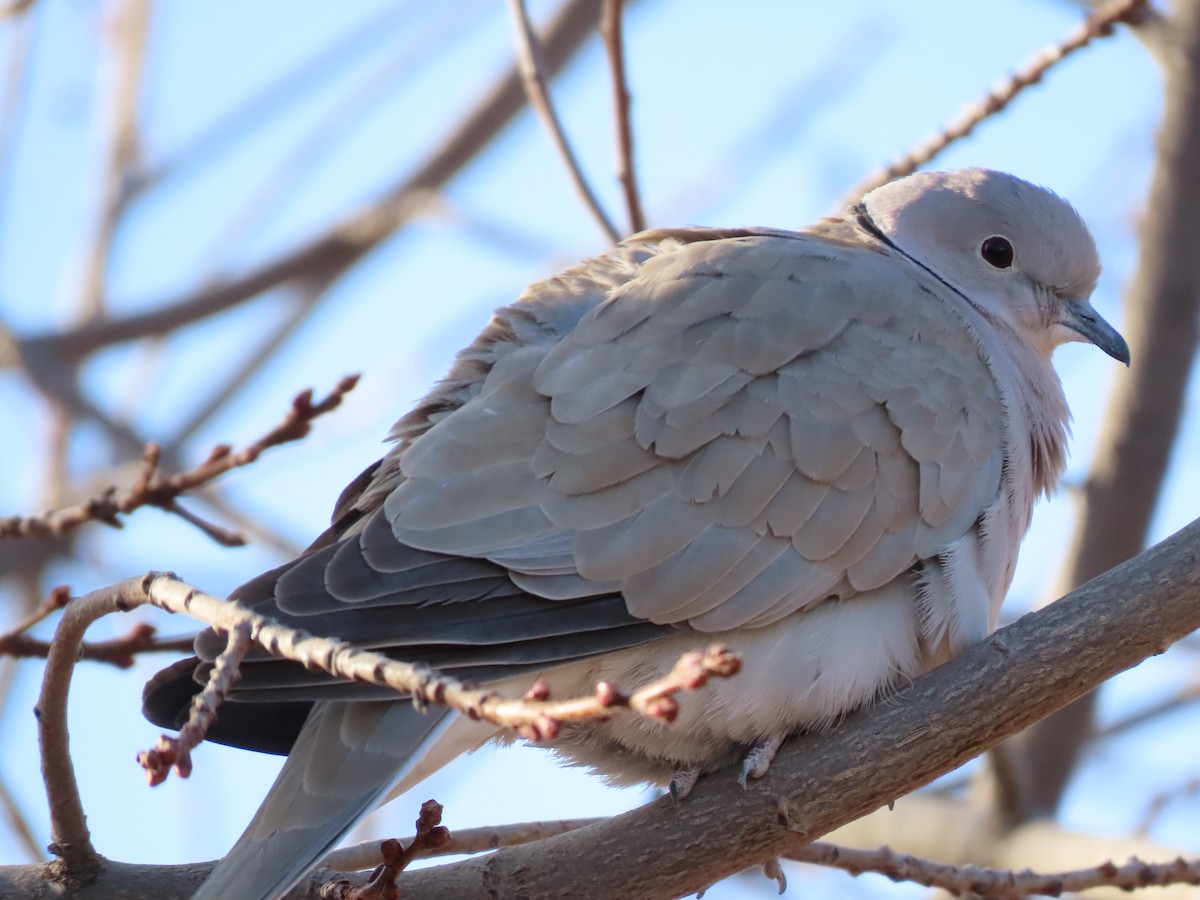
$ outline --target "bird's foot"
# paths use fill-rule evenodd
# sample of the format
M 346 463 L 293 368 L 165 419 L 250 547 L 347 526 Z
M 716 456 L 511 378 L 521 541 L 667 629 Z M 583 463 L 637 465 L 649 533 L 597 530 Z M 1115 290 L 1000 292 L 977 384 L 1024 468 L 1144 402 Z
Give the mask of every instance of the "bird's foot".
M 749 778 L 758 779 L 766 774 L 777 752 L 785 738 L 781 736 L 775 736 L 763 740 L 754 746 L 744 757 L 738 781 L 745 788 Z
M 668 788 L 670 794 L 673 800 L 678 801 L 685 799 L 691 792 L 700 777 L 701 771 L 698 767 L 682 767 L 675 770 L 672 775 Z

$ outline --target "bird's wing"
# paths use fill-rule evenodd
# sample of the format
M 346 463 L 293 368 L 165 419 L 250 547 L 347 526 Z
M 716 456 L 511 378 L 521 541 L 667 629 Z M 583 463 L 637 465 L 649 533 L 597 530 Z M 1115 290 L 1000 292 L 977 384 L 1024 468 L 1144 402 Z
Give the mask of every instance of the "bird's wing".
M 692 243 L 650 259 L 555 343 L 528 345 L 503 357 L 466 402 L 407 444 L 397 461 L 402 476 L 382 505 L 397 542 L 424 550 L 487 559 L 507 569 L 513 582 L 531 594 L 558 600 L 618 591 L 635 618 L 709 631 L 764 625 L 830 596 L 846 597 L 887 583 L 964 535 L 1000 491 L 1004 404 L 968 328 L 954 313 L 951 291 L 898 256 L 803 235 L 761 234 Z

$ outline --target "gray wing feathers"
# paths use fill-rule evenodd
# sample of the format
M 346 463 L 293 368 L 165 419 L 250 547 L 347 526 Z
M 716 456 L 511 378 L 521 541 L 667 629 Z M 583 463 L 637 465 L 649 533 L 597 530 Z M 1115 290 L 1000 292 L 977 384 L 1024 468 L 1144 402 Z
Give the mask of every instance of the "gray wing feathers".
M 745 235 L 731 240 L 690 243 L 649 258 L 563 334 L 505 357 L 504 370 L 398 455 L 402 479 L 384 506 L 397 540 L 437 552 L 479 554 L 507 566 L 519 562 L 521 588 L 546 597 L 571 598 L 619 587 L 635 617 L 711 630 L 767 621 L 831 596 L 881 586 L 964 535 L 999 493 L 1003 403 L 970 335 L 925 287 L 896 278 L 894 259 L 797 236 Z
M 381 511 L 372 515 L 358 534 L 311 554 L 272 580 L 273 595 L 258 606 L 285 623 L 409 661 L 429 664 L 462 679 L 493 681 L 549 664 L 636 645 L 678 629 L 656 625 L 631 615 L 620 593 L 593 588 L 586 595 L 548 598 L 526 592 L 512 574 L 492 562 L 433 553 L 402 545 L 383 534 L 391 529 Z M 292 662 L 271 659 L 261 652 L 252 652 L 230 697 L 233 701 L 345 699 L 380 696 L 380 689 L 337 681 Z M 211 666 L 208 662 L 197 670 L 203 679 Z

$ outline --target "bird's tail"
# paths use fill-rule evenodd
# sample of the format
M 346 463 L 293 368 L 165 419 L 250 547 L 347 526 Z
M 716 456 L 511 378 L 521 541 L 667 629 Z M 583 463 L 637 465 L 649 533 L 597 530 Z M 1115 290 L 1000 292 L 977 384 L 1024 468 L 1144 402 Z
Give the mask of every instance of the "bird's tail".
M 281 896 L 305 874 L 399 781 L 413 782 L 411 769 L 422 768 L 421 778 L 446 760 L 432 766 L 424 759 L 457 717 L 435 707 L 424 715 L 406 700 L 391 702 L 352 702 L 326 701 L 316 704 L 271 790 L 246 831 L 197 892 L 193 900 L 272 900 Z

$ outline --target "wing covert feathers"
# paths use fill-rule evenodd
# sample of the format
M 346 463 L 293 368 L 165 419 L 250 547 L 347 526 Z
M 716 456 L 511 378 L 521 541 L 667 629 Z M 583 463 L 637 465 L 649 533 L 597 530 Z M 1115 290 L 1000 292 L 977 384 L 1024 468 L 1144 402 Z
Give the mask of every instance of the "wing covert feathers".
M 964 536 L 1000 491 L 1004 403 L 968 328 L 919 277 L 897 278 L 897 261 L 872 250 L 847 247 L 798 234 L 752 233 L 682 244 L 672 242 L 645 256 L 582 306 L 573 327 L 509 349 L 459 404 L 395 451 L 399 479 L 383 504 L 397 541 L 438 553 L 482 556 L 517 571 L 522 589 L 549 597 L 584 596 L 595 585 L 620 589 L 635 617 L 709 631 L 772 620 L 833 596 L 847 597 L 885 584 Z M 536 318 L 542 300 L 536 287 L 524 297 Z

